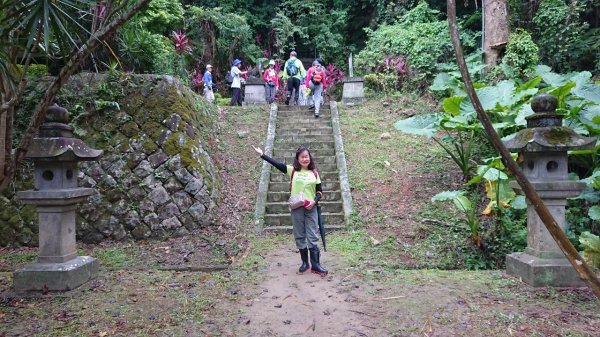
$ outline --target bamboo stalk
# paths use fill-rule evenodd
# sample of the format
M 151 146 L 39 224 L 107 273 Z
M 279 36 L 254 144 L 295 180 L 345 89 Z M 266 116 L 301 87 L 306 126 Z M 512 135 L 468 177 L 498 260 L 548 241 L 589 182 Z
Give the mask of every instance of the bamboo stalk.
M 520 169 L 503 143 L 494 129 L 490 120 L 483 108 L 474 89 L 466 64 L 458 33 L 456 14 L 456 7 L 455 0 L 447 0 L 447 11 L 450 33 L 452 41 L 456 54 L 457 62 L 470 99 L 477 113 L 479 119 L 483 125 L 492 143 L 501 156 L 505 165 L 514 176 L 526 197 L 530 202 L 561 250 L 584 282 L 591 288 L 598 300 L 600 300 L 600 282 L 597 277 L 581 257 L 575 248 L 568 239 L 541 199 L 532 185 Z

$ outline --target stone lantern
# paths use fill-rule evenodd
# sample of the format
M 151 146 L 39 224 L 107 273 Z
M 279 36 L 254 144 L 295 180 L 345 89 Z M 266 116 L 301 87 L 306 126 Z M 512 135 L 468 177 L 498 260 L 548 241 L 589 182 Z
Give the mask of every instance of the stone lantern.
M 245 82 L 244 97 L 244 104 L 248 105 L 261 104 L 266 104 L 265 82 L 260 78 L 249 77 Z
M 19 291 L 64 291 L 73 289 L 96 277 L 98 272 L 98 262 L 93 257 L 77 255 L 75 223 L 77 204 L 86 200 L 94 190 L 90 188 L 81 188 L 77 186 L 78 169 L 77 162 L 96 160 L 102 155 L 103 151 L 90 148 L 81 140 L 73 137 L 73 128 L 68 125 L 68 111 L 55 105 L 48 108 L 45 122 L 41 125 L 38 136 L 34 139 L 26 157 L 34 162 L 34 190 L 17 192 L 17 196 L 23 203 L 36 205 L 39 215 L 39 252 L 37 263 L 30 264 L 14 272 L 14 290 Z
M 554 96 L 543 94 L 533 98 L 531 105 L 535 113 L 527 118 L 527 128 L 519 132 L 513 139 L 506 142 L 506 147 L 510 150 L 519 152 L 521 169 L 530 181 L 556 221 L 564 231 L 566 230 L 565 215 L 566 199 L 578 196 L 585 187 L 585 183 L 568 179 L 568 160 L 567 151 L 594 148 L 596 141 L 596 137 L 582 137 L 569 128 L 562 126 L 562 115 L 556 114 L 558 101 Z M 527 200 L 527 215 L 528 239 L 526 251 L 508 254 L 506 270 L 508 274 L 521 278 L 525 282 L 535 287 L 542 286 L 568 287 L 585 285 L 566 258 L 537 214 L 532 204 Z M 522 194 L 520 187 L 514 180 L 511 185 L 517 193 Z
M 343 84 L 342 105 L 354 105 L 361 104 L 365 102 L 364 89 L 364 77 L 348 77 L 343 80 Z

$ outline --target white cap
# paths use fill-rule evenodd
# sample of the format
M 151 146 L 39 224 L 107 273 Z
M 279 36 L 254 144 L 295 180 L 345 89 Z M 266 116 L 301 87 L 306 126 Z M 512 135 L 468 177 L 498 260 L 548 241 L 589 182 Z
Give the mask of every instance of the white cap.
M 206 68 L 212 68 L 212 65 L 208 64 L 207 63 Z
M 275 65 L 275 61 L 274 60 L 270 60 L 269 63 L 269 65 Z

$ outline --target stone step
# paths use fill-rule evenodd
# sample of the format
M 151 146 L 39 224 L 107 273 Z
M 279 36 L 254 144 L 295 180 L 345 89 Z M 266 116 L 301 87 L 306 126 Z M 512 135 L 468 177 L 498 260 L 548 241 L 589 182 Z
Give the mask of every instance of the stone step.
M 291 231 L 291 224 L 292 226 L 291 217 L 289 211 L 284 214 L 265 214 L 265 218 L 264 221 L 266 230 L 268 227 L 279 226 L 289 226 Z M 326 228 L 331 228 L 335 225 L 344 225 L 344 212 L 336 213 L 330 213 L 323 209 L 322 217 Z
M 289 192 L 289 181 L 284 181 L 286 182 L 270 182 L 268 192 Z M 322 182 L 321 186 L 323 191 L 329 191 L 340 190 L 340 185 L 339 181 L 335 180 L 336 181 L 326 181 Z
M 310 109 L 312 110 L 294 111 L 285 111 L 283 112 L 279 111 L 277 115 L 278 117 L 283 118 L 292 118 L 297 117 L 310 118 L 314 118 L 314 110 Z M 325 109 L 321 108 L 319 112 L 320 116 L 321 117 L 325 116 L 329 119 L 331 115 L 331 111 L 329 109 Z
M 311 142 L 309 143 L 320 142 L 328 142 L 333 143 L 334 141 L 333 134 L 319 135 L 306 135 L 301 133 L 296 135 L 276 135 L 275 143 L 306 143 Z
M 304 145 L 308 147 L 312 152 L 319 149 L 335 149 L 335 144 L 333 139 L 326 141 L 318 141 L 312 140 L 307 138 L 307 139 L 295 141 L 279 141 L 275 140 L 273 147 L 275 150 L 284 149 L 296 149 L 300 145 Z
M 337 171 L 318 171 L 318 175 L 319 174 L 322 181 L 322 182 L 326 181 L 339 180 L 339 175 Z M 272 171 L 272 173 L 270 177 L 271 182 L 285 182 L 285 181 L 289 182 L 290 177 L 286 174 L 283 174 L 279 171 L 275 171 L 279 173 L 280 174 L 274 173 Z
M 289 214 L 289 203 L 286 201 L 282 202 L 274 202 L 266 204 L 266 214 Z M 343 212 L 343 203 L 340 201 L 324 201 L 319 203 L 321 204 L 323 210 L 327 210 L 327 212 L 332 213 L 338 213 Z
M 299 129 L 297 128 L 305 129 L 309 130 L 314 128 L 315 129 L 325 127 L 331 127 L 331 123 L 327 124 L 305 123 L 279 123 L 277 126 L 277 130 L 280 131 L 286 131 L 290 129 Z
M 336 157 L 334 156 L 313 156 L 314 161 L 317 165 L 317 170 L 326 172 L 325 171 L 321 166 L 321 165 L 328 164 L 336 164 Z M 281 161 L 287 165 L 293 165 L 294 160 L 294 156 L 287 156 L 289 157 L 279 158 L 275 158 L 279 161 Z M 273 173 L 271 174 L 281 173 L 280 171 L 273 167 L 271 172 Z M 337 171 L 337 166 L 336 169 Z
M 298 106 L 290 105 L 285 105 L 283 104 L 278 106 L 278 113 L 284 112 L 288 112 L 307 111 L 309 107 L 310 106 L 301 106 L 303 105 Z M 323 105 L 322 103 L 321 109 L 323 110 L 325 109 L 330 110 L 330 107 L 328 103 L 324 103 Z
M 289 191 L 283 192 L 267 192 L 267 202 L 286 202 L 289 198 Z M 338 191 L 324 191 L 322 200 L 327 201 L 336 201 L 341 200 L 341 193 L 338 189 Z
M 295 124 L 293 125 L 300 124 L 308 124 L 312 125 L 319 124 L 328 125 L 327 123 L 331 124 L 331 120 L 326 118 L 316 118 L 313 116 L 295 116 L 291 117 L 278 117 L 278 125 Z
M 294 136 L 298 135 L 305 136 L 322 135 L 326 135 L 333 136 L 333 127 L 322 127 L 320 128 L 304 128 L 302 129 L 298 128 L 276 129 L 276 137 Z
M 263 228 L 264 231 L 268 233 L 272 233 L 285 234 L 292 233 L 292 227 L 290 222 L 290 225 L 286 226 L 275 226 L 267 227 Z M 333 231 L 344 230 L 346 226 L 342 225 L 331 225 L 325 224 L 326 233 L 329 233 Z
M 335 150 L 333 147 L 325 148 L 316 148 L 307 144 L 297 144 L 297 146 L 303 145 L 307 145 L 313 157 L 330 156 L 335 156 Z M 288 148 L 274 148 L 273 153 L 273 157 L 276 158 L 295 157 L 297 147 L 291 149 L 288 145 Z

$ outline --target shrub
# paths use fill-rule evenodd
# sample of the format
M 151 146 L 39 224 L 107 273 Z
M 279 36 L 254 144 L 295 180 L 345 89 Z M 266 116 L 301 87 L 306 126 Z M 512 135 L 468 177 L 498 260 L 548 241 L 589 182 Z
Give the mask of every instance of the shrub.
M 368 40 L 366 46 L 357 56 L 356 65 L 365 69 L 369 72 L 376 69 L 389 55 L 401 55 L 405 57 L 405 61 L 409 63 L 413 81 L 419 81 L 431 77 L 436 71 L 436 64 L 440 62 L 453 62 L 454 54 L 446 21 L 440 18 L 441 14 L 439 11 L 430 9 L 426 3 L 422 2 L 401 18 L 398 23 L 390 25 L 384 24 L 376 30 L 368 32 Z M 469 52 L 475 45 L 475 36 L 464 29 L 461 38 L 465 49 Z
M 535 25 L 536 39 L 538 45 L 543 47 L 540 51 L 540 55 L 542 63 L 550 65 L 553 69 L 560 71 L 571 70 L 578 61 L 570 55 L 578 41 L 584 34 L 584 32 L 587 28 L 587 23 L 579 21 L 579 14 L 584 10 L 583 6 L 579 5 L 574 1 L 567 5 L 564 0 L 546 0 L 541 2 L 538 10 L 533 20 L 533 24 Z
M 526 31 L 522 29 L 518 29 L 510 34 L 505 56 L 503 58 L 502 63 L 507 66 L 512 70 L 513 76 L 518 78 L 525 77 L 529 77 L 534 71 L 539 62 L 538 51 L 538 46 L 533 41 L 530 34 Z

